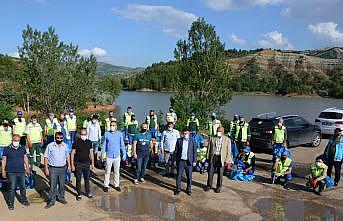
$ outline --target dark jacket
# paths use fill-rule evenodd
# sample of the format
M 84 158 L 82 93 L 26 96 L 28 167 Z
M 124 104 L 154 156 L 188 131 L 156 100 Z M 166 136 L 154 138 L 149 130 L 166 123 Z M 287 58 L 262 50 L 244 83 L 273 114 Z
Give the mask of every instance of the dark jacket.
M 196 162 L 197 158 L 197 153 L 195 140 L 191 138 L 189 140 L 188 146 L 188 150 L 187 155 L 189 163 L 191 164 L 195 162 Z M 177 139 L 174 155 L 174 161 L 176 161 L 178 163 L 181 159 L 182 154 L 183 140 L 185 138 L 181 137 L 183 138 L 178 138 L 178 141 Z

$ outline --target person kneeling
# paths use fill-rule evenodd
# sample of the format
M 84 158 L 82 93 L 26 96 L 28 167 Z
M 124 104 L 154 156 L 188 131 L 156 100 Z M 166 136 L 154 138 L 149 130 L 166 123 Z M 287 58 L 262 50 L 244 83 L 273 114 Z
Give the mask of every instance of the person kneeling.
M 253 175 L 255 171 L 255 155 L 251 150 L 249 146 L 246 146 L 243 151 L 238 157 L 238 168 L 242 169 L 243 170 L 243 174 L 249 175 Z
M 313 191 L 319 195 L 321 195 L 321 192 L 326 188 L 330 187 L 333 183 L 332 179 L 331 178 L 327 176 L 327 172 L 328 166 L 324 164 L 322 158 L 317 156 L 316 161 L 316 162 L 310 165 L 310 170 L 311 172 L 309 176 L 307 177 L 308 181 L 306 185 L 309 188 L 313 188 Z
M 275 182 L 279 183 L 281 178 L 285 178 L 284 185 L 283 185 L 285 189 L 289 189 L 288 187 L 288 183 L 291 181 L 292 177 L 291 172 L 292 174 L 292 169 L 294 164 L 292 160 L 288 157 L 289 155 L 288 151 L 284 151 L 281 155 L 281 158 L 277 158 L 275 163 L 273 167 L 272 176 L 272 184 L 277 183 Z

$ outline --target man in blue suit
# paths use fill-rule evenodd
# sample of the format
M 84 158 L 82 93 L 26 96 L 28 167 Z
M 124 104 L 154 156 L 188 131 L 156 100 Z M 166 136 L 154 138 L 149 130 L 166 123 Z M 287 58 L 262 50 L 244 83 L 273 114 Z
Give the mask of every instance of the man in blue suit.
M 197 154 L 196 147 L 196 143 L 194 139 L 190 138 L 190 132 L 189 128 L 185 128 L 183 131 L 184 136 L 181 138 L 177 139 L 174 155 L 174 164 L 177 168 L 177 174 L 175 195 L 178 195 L 181 191 L 181 185 L 182 177 L 184 170 L 185 170 L 187 178 L 187 187 L 186 191 L 187 195 L 191 196 L 192 172 L 193 168 L 196 164 Z

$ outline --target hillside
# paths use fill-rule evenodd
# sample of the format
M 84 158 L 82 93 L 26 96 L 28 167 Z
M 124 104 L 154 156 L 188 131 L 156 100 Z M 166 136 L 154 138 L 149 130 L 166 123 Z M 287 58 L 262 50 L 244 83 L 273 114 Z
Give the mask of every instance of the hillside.
M 117 66 L 103 62 L 97 62 L 97 71 L 96 69 L 97 74 L 102 75 L 112 75 L 127 76 L 131 74 L 137 73 L 142 71 L 145 69 L 140 67 L 136 68 L 132 68 L 123 66 Z

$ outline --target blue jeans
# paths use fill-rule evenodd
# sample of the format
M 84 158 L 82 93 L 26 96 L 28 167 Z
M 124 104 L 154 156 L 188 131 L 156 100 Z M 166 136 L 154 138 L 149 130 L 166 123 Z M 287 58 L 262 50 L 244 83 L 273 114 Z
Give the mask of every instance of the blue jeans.
M 94 161 L 97 161 L 97 154 L 99 147 L 99 142 L 97 141 L 91 141 L 92 143 L 92 145 L 94 153 Z
M 0 146 L 0 161 L 1 161 L 3 153 L 5 146 Z
M 141 156 L 138 156 L 137 159 L 136 164 L 137 162 L 136 173 L 136 179 L 139 179 L 144 178 L 145 174 L 145 170 L 147 166 L 149 160 L 149 156 L 145 157 Z
M 273 164 L 275 162 L 277 157 L 281 157 L 281 154 L 286 150 L 286 146 L 285 148 L 282 143 L 275 143 L 273 146 L 273 156 L 272 160 Z
M 238 168 L 240 168 L 244 170 L 248 168 L 248 164 L 247 166 L 243 161 L 239 160 L 237 166 L 238 164 Z M 247 175 L 253 175 L 255 171 L 255 168 L 253 168 L 249 170 L 246 174 Z
M 20 201 L 22 202 L 27 201 L 26 195 L 25 182 L 25 173 L 23 172 L 21 173 L 9 173 L 7 174 L 9 182 L 9 188 L 8 193 L 9 197 L 8 201 L 9 205 L 13 205 L 14 203 L 15 195 L 16 191 L 16 187 L 19 186 L 20 192 Z
M 182 176 L 184 171 L 186 172 L 187 180 L 187 186 L 186 190 L 187 192 L 191 192 L 192 176 L 192 171 L 193 167 L 192 166 L 189 162 L 188 160 L 181 160 L 178 162 L 177 169 L 177 174 L 176 185 L 176 189 L 177 191 L 181 191 L 181 186 Z
M 235 161 L 236 163 L 237 158 L 239 154 L 238 149 L 236 145 L 232 139 L 231 141 L 231 150 L 234 163 Z
M 75 139 L 76 131 L 70 131 L 70 137 L 71 143 L 73 143 Z
M 292 178 L 292 176 L 289 172 L 289 174 L 285 174 L 284 176 L 280 176 L 274 179 L 276 180 L 273 182 L 279 183 L 281 178 L 284 178 L 285 180 L 284 185 L 288 184 L 288 182 L 290 182 Z M 275 175 L 272 175 L 272 180 L 274 177 L 273 176 Z
M 56 200 L 56 194 L 59 200 L 65 200 L 65 185 L 64 187 L 66 176 L 66 171 L 67 167 L 66 165 L 62 167 L 55 167 L 49 166 L 50 178 L 49 202 L 49 204 L 54 204 Z M 57 186 L 58 184 L 58 188 L 57 190 Z

